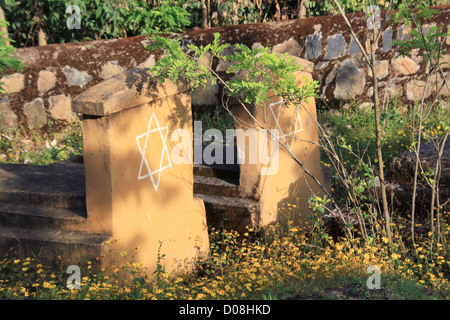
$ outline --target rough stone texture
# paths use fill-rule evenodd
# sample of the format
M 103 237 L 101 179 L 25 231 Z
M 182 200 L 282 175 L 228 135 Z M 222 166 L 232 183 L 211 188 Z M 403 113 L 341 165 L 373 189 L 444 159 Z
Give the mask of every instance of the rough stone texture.
M 427 88 L 426 87 L 426 92 L 425 90 L 426 82 L 419 80 L 412 80 L 407 83 L 406 88 L 406 95 L 408 99 L 408 100 L 413 101 L 420 100 L 425 92 L 425 98 L 427 98 L 431 95 L 432 89 L 432 88 L 429 84 Z
M 450 36 L 447 36 L 446 39 L 446 44 L 449 45 L 450 45 Z M 447 33 L 450 33 L 450 27 L 447 28 Z
M 81 72 L 76 69 L 72 68 L 68 66 L 65 66 L 62 70 L 66 77 L 67 82 L 69 87 L 72 86 L 76 86 L 83 87 L 87 84 L 92 80 L 92 76 L 88 74 L 85 72 Z
M 403 75 L 410 75 L 416 73 L 420 68 L 420 67 L 415 61 L 410 58 L 405 56 L 406 57 L 399 57 L 392 60 L 392 63 L 394 67 L 394 69 Z
M 384 90 L 385 98 L 399 97 L 403 95 L 403 87 L 401 83 L 401 81 L 405 80 L 407 78 L 393 78 L 388 81 Z
M 328 85 L 333 82 L 336 76 L 337 72 L 339 68 L 339 65 L 334 65 L 332 69 L 327 75 L 325 79 L 325 85 Z
M 192 91 L 191 96 L 191 102 L 193 106 L 211 105 L 215 105 L 218 104 L 218 94 L 219 88 L 217 84 L 216 85 L 212 85 L 210 79 L 207 84 L 203 86 L 198 87 Z
M 233 62 L 222 60 L 224 59 L 220 59 L 218 64 L 216 68 L 216 72 L 225 72 L 229 67 L 233 65 Z M 234 45 L 230 45 L 229 47 L 224 50 L 222 54 L 223 56 L 232 55 L 235 51 Z
M 363 92 L 366 83 L 365 78 L 365 73 L 363 69 L 357 67 L 352 59 L 350 59 L 343 62 L 337 71 L 336 76 L 336 87 L 334 93 L 335 98 L 338 99 L 348 100 L 352 99 Z
M 70 96 L 60 95 L 55 96 L 51 96 L 49 99 L 49 111 L 52 117 L 69 122 L 74 122 L 76 119 L 74 112 L 73 112 L 71 103 L 72 101 Z
M 143 62 L 136 67 L 140 68 L 152 68 L 155 64 L 155 56 L 152 54 Z
M 387 28 L 382 34 L 382 44 L 383 42 L 382 50 L 383 52 L 387 52 L 392 49 L 393 30 L 392 27 Z
M 109 61 L 103 65 L 101 71 L 101 76 L 103 79 L 107 79 L 125 70 L 124 68 L 119 65 L 117 61 Z
M 314 34 L 306 36 L 306 52 L 305 59 L 309 60 L 310 59 L 314 59 L 319 58 L 322 52 L 322 33 L 317 33 L 319 34 Z
M 37 87 L 39 92 L 42 94 L 54 88 L 56 84 L 57 78 L 55 73 L 47 70 L 43 70 L 39 72 L 39 77 L 37 83 Z
M 8 102 L 4 101 L 0 103 L 0 130 L 11 129 L 16 129 L 18 125 L 17 116 L 12 110 Z
M 2 77 L 0 81 L 4 83 L 2 86 L 5 91 L 5 93 L 9 94 L 10 93 L 15 93 L 20 92 L 23 88 L 24 90 L 25 84 L 24 80 L 25 76 L 19 73 L 15 73 L 10 75 Z
M 397 40 L 400 41 L 407 41 L 412 39 L 411 33 L 411 27 L 404 25 L 403 25 L 399 27 L 397 34 Z
M 145 35 L 137 37 L 60 44 L 38 47 L 19 48 L 16 55 L 24 60 L 27 66 L 22 73 L 24 75 L 23 88 L 20 93 L 7 96 L 11 108 L 25 124 L 22 114 L 23 105 L 41 96 L 47 105 L 49 96 L 62 94 L 75 97 L 90 87 L 104 80 L 101 76 L 101 67 L 109 61 L 116 61 L 121 66 L 127 69 L 137 67 L 151 67 L 163 54 L 162 50 L 149 51 L 143 46 L 150 44 Z M 305 48 L 299 57 L 309 59 L 318 67 L 313 75 L 314 79 L 321 80 L 320 93 L 326 93 L 330 105 L 336 106 L 341 103 L 333 97 L 334 83 L 325 84 L 325 79 L 332 69 L 342 61 L 352 57 L 358 58 L 361 54 L 349 55 L 348 50 L 353 53 L 356 48 L 351 42 L 352 38 L 342 17 L 336 15 L 267 23 L 263 23 L 218 27 L 207 29 L 188 30 L 180 37 L 196 45 L 206 45 L 212 41 L 216 32 L 221 33 L 221 42 L 233 45 L 240 43 L 254 48 L 259 47 L 269 48 L 291 38 L 296 41 L 299 47 Z M 385 32 L 376 52 L 377 60 L 387 60 L 391 63 L 396 54 L 391 48 L 391 39 L 397 39 L 400 24 L 394 24 Z M 341 33 L 346 42 L 344 55 L 335 59 L 325 60 L 328 37 Z M 93 77 L 85 86 L 69 85 L 62 70 L 64 66 L 70 66 Z M 37 85 L 39 74 L 43 69 L 54 72 L 58 78 L 53 89 L 45 92 L 39 92 Z M 364 13 L 348 14 L 348 16 L 359 39 L 362 40 L 367 29 Z M 438 13 L 428 23 L 435 23 L 443 30 L 447 31 L 450 20 L 450 6 L 441 6 Z M 393 78 L 404 76 L 391 65 L 389 69 L 390 74 L 382 80 L 387 81 Z M 422 68 L 413 75 L 412 79 L 423 80 L 428 71 L 421 72 Z M 366 90 L 356 98 L 356 103 L 367 101 Z M 225 71 L 227 67 L 224 61 L 214 61 L 214 67 L 219 63 L 219 70 Z M 450 44 L 450 36 L 441 51 L 448 54 Z M 396 83 L 401 90 L 406 85 L 407 79 Z M 420 53 L 411 59 L 417 64 L 421 56 Z M 404 103 L 407 99 L 403 92 L 399 99 Z M 367 72 L 367 67 L 364 67 L 367 81 L 371 80 Z M 12 74 L 18 71 L 7 70 Z
M 378 61 L 380 60 L 376 61 L 375 66 L 377 77 L 379 80 L 386 78 L 389 74 L 389 61 L 387 60 Z M 372 71 L 369 67 L 368 69 L 368 73 L 371 78 L 372 76 Z
M 441 66 L 443 70 L 450 69 L 450 54 L 444 54 L 440 61 L 441 65 Z
M 272 52 L 279 53 L 288 53 L 293 56 L 297 57 L 301 57 L 300 56 L 304 48 L 301 47 L 296 40 L 292 37 L 286 41 L 280 44 L 275 45 L 272 50 Z
M 330 36 L 328 37 L 327 44 L 325 60 L 331 60 L 337 58 L 346 54 L 345 47 L 345 40 L 342 34 L 335 34 L 337 35 Z
M 416 156 L 414 152 L 405 151 L 398 157 L 394 157 L 389 169 L 389 177 L 393 179 L 397 179 L 403 182 L 412 182 L 415 168 Z M 433 142 L 427 142 L 429 143 L 422 144 L 420 150 L 420 158 L 421 164 L 425 172 L 429 170 L 435 168 L 438 153 L 436 147 Z M 450 141 L 447 139 L 441 159 L 442 170 L 441 173 L 441 182 L 446 185 L 450 186 Z
M 426 24 L 422 26 L 422 31 L 425 36 L 428 35 L 431 29 L 432 28 L 436 26 L 436 23 L 429 23 L 431 24 Z
M 349 48 L 348 53 L 351 55 L 357 54 L 362 52 L 361 51 L 357 43 L 353 37 L 351 39 Z
M 24 104 L 23 111 L 26 117 L 27 124 L 30 129 L 38 129 L 45 125 L 47 121 L 47 115 L 44 107 L 44 103 L 41 98 L 37 98 L 31 102 Z
M 444 82 L 441 76 L 439 75 L 437 80 L 436 82 L 436 78 L 432 77 L 430 86 L 431 86 L 433 93 L 437 92 L 438 91 L 440 96 L 446 97 L 450 96 L 450 92 L 449 88 Z M 448 76 L 445 78 L 448 85 L 450 86 L 450 76 Z
M 387 173 L 387 181 L 393 185 L 393 193 L 398 206 L 404 207 L 408 207 L 411 201 L 415 166 L 416 160 L 416 156 L 414 152 L 405 151 L 398 157 L 394 157 Z M 447 139 L 441 158 L 441 176 L 439 181 L 440 197 L 440 203 L 443 204 L 450 198 L 450 141 Z M 438 152 L 435 145 L 439 140 L 435 140 L 421 145 L 419 156 L 420 162 L 424 172 L 435 168 Z M 429 204 L 431 197 L 431 188 L 425 183 L 419 183 L 418 188 L 418 192 L 416 204 L 419 208 L 418 212 L 422 211 L 427 214 L 429 213 Z

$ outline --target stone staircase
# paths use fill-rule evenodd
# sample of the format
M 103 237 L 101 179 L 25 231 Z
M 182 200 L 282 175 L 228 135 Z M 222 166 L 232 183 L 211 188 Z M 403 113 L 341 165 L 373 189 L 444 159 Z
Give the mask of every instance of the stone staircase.
M 42 263 L 51 264 L 59 256 L 67 262 L 77 263 L 82 259 L 92 259 L 95 264 L 95 258 L 100 256 L 101 248 L 111 236 L 104 234 L 95 234 L 86 231 L 86 208 L 83 165 L 77 164 L 70 161 L 50 166 L 44 166 L 9 164 L 0 164 L 0 253 L 4 254 L 12 248 L 12 255 L 23 257 L 31 257 Z
M 257 213 L 257 207 L 256 202 L 241 196 L 239 192 L 239 165 L 216 165 L 194 164 L 194 196 L 200 198 L 204 201 L 205 205 L 208 226 L 230 230 L 235 230 L 241 233 L 245 232 L 245 227 L 252 224 Z
M 82 257 L 93 260 L 101 254 L 102 248 L 111 237 L 106 234 L 97 234 L 86 231 L 87 219 L 84 168 L 82 163 L 67 160 L 50 166 L 45 166 L 10 164 L 0 164 L 0 254 L 8 252 L 11 248 L 16 255 L 23 257 L 34 257 L 39 261 L 47 264 L 53 262 L 56 257 L 61 256 L 75 262 Z M 245 232 L 245 226 L 250 225 L 256 213 L 256 203 L 250 199 L 241 197 L 239 191 L 239 165 L 216 165 L 194 164 L 194 196 L 204 200 L 208 226 L 218 228 L 233 229 L 239 232 Z

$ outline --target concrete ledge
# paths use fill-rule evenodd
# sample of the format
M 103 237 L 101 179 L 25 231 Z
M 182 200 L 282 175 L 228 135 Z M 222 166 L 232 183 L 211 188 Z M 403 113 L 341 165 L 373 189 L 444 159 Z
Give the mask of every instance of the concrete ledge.
M 185 92 L 189 89 L 186 84 L 180 81 L 176 84 L 168 80 L 163 84 L 158 83 L 157 79 L 148 73 L 149 69 L 135 68 L 126 71 L 116 75 L 90 88 L 79 95 L 73 100 L 72 105 L 73 111 L 86 115 L 97 116 L 104 116 L 112 114 L 160 99 L 177 94 L 181 92 Z

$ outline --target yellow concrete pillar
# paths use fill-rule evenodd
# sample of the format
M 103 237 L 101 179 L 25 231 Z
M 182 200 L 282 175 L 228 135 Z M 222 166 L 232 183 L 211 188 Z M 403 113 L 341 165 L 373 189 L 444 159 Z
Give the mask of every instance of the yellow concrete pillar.
M 204 201 L 193 197 L 192 120 L 190 95 L 185 85 L 181 82 L 176 84 L 168 81 L 161 85 L 148 74 L 148 70 L 132 69 L 108 79 L 87 90 L 74 99 L 73 104 L 74 111 L 83 114 L 84 147 L 84 160 L 86 180 L 86 192 L 89 229 L 94 232 L 108 233 L 118 240 L 114 248 L 119 251 L 126 251 L 136 246 L 142 249 L 134 260 L 142 263 L 151 273 L 156 269 L 158 248 L 162 242 L 161 254 L 165 254 L 165 259 L 159 262 L 165 266 L 167 271 L 175 271 L 176 267 L 186 271 L 198 257 L 207 255 L 209 248 Z
M 233 106 L 233 115 L 242 121 L 236 121 L 236 129 L 240 129 L 243 133 L 237 136 L 237 144 L 240 155 L 240 192 L 258 201 L 259 209 L 258 216 L 253 219 L 255 225 L 260 227 L 290 219 L 298 222 L 304 221 L 309 213 L 308 199 L 313 195 L 323 196 L 324 192 L 304 171 L 300 166 L 285 149 L 286 147 L 322 184 L 326 184 L 320 161 L 318 129 L 313 118 L 317 119 L 315 102 L 314 98 L 309 98 L 302 106 L 288 105 L 280 97 L 269 95 L 270 101 L 262 105 L 250 105 L 245 108 L 238 103 Z M 304 70 L 295 73 L 298 86 L 302 86 L 304 82 L 312 80 L 312 71 L 313 67 L 310 62 L 297 58 L 295 62 L 304 65 Z M 255 130 L 261 126 L 277 135 L 280 143 L 271 136 Z M 256 149 L 258 153 L 257 162 L 251 159 Z M 293 205 L 296 207 L 289 207 L 285 204 Z M 285 205 L 285 210 L 281 209 Z

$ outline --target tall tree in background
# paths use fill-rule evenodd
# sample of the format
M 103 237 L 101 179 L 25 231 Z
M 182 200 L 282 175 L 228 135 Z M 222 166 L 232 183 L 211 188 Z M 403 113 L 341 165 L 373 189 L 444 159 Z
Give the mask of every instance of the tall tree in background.
M 306 17 L 306 6 L 305 4 L 306 0 L 298 0 L 298 18 L 301 19 Z
M 8 39 L 8 30 L 6 24 L 0 26 L 0 32 L 3 33 L 5 38 Z M 5 21 L 6 21 L 5 15 L 2 7 L 0 5 L 0 20 Z M 9 40 L 4 40 L 6 41 L 3 41 L 5 45 L 9 46 L 10 44 Z

